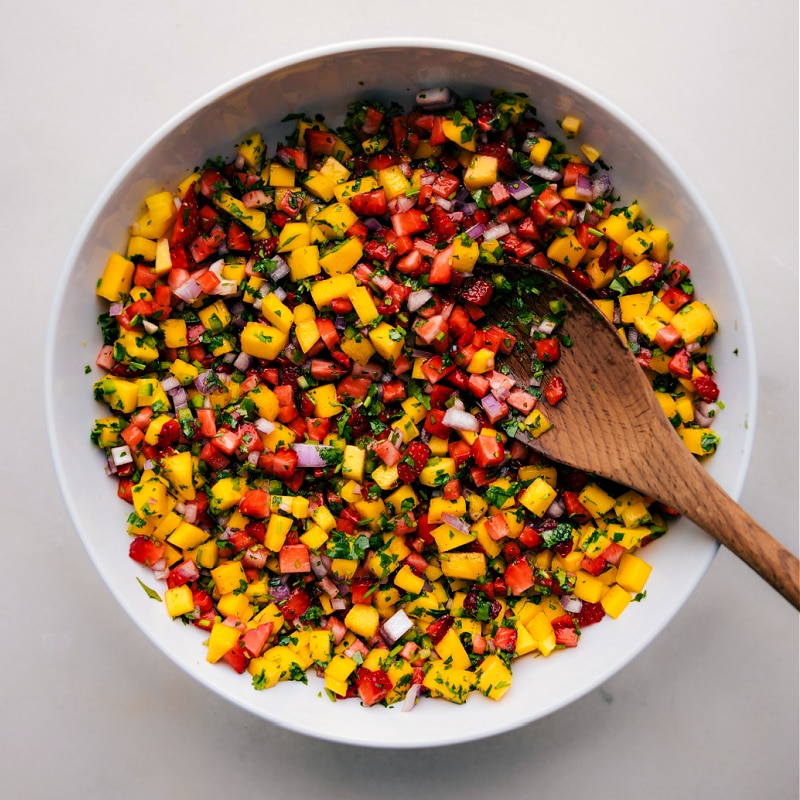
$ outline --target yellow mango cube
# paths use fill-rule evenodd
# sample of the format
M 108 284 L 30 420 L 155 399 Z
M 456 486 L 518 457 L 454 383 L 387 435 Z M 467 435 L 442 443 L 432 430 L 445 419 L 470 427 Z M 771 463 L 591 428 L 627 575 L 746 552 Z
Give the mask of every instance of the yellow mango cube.
M 578 266 L 583 258 L 587 251 L 580 243 L 574 234 L 570 234 L 565 236 L 559 236 L 554 239 L 548 248 L 547 253 L 548 258 L 570 268 L 574 268 Z
M 210 636 L 208 642 L 208 649 L 206 660 L 211 663 L 216 663 L 228 653 L 238 642 L 241 634 L 238 629 L 220 622 L 215 622 L 212 627 Z
M 529 158 L 532 164 L 539 167 L 543 166 L 545 161 L 549 155 L 552 148 L 552 141 L 543 137 L 537 137 L 534 141 L 529 154 Z
M 291 329 L 293 321 L 293 316 L 292 312 L 277 296 L 273 291 L 262 298 L 262 306 L 261 310 L 263 315 L 273 326 L 284 334 L 288 334 Z
M 390 200 L 397 196 L 405 194 L 412 188 L 411 184 L 398 165 L 393 165 L 378 171 L 377 180 L 384 190 L 387 200 Z
M 317 225 L 328 239 L 341 239 L 345 238 L 347 231 L 358 221 L 358 217 L 350 208 L 346 203 L 331 203 L 318 213 L 314 218 L 314 224 Z
M 278 252 L 290 252 L 300 248 L 308 247 L 311 243 L 311 232 L 309 224 L 305 222 L 297 222 L 294 221 L 286 223 L 279 233 L 278 244 Z
M 194 461 L 190 450 L 165 456 L 162 460 L 161 467 L 163 476 L 169 481 L 178 499 L 184 502 L 192 502 L 196 496 L 193 478 Z
M 617 573 L 617 584 L 627 591 L 634 593 L 638 593 L 642 591 L 649 577 L 652 570 L 652 566 L 639 557 L 630 553 L 624 553 L 619 561 Z
M 321 269 L 319 262 L 319 247 L 315 243 L 303 246 L 299 246 L 291 250 L 288 254 L 286 260 L 289 267 L 292 280 L 296 282 L 311 277 L 320 273 Z
M 273 360 L 278 357 L 288 343 L 288 334 L 270 325 L 257 322 L 248 322 L 241 334 L 241 343 L 242 351 L 254 357 L 269 360 Z
M 600 601 L 602 607 L 608 615 L 614 618 L 618 618 L 631 601 L 631 594 L 619 585 L 612 585 L 602 597 Z
M 680 309 L 671 320 L 672 326 L 676 328 L 686 344 L 694 342 L 703 341 L 714 334 L 717 329 L 717 324 L 709 307 L 701 301 L 693 301 Z
M 498 178 L 498 159 L 494 156 L 477 154 L 472 157 L 466 170 L 463 178 L 465 186 L 471 191 L 490 186 L 497 182 Z
M 598 485 L 594 483 L 589 483 L 580 491 L 578 499 L 587 509 L 594 518 L 598 518 L 609 512 L 615 505 L 615 498 L 610 495 L 606 492 Z
M 344 620 L 346 627 L 362 638 L 367 640 L 372 638 L 376 633 L 380 623 L 378 611 L 371 605 L 360 603 L 354 603 L 346 615 Z
M 338 398 L 335 384 L 323 384 L 308 390 L 307 395 L 314 405 L 314 417 L 330 418 L 342 412 L 343 408 Z
M 484 576 L 487 569 L 486 558 L 484 554 L 471 552 L 463 553 L 455 553 L 451 552 L 441 554 L 440 563 L 443 574 L 449 578 L 475 581 Z
M 363 255 L 363 246 L 360 239 L 354 236 L 346 239 L 325 250 L 319 260 L 319 264 L 323 271 L 332 276 L 347 273 L 360 261 Z
M 458 633 L 452 626 L 440 641 L 435 645 L 435 649 L 440 658 L 448 662 L 453 667 L 457 669 L 469 669 L 471 664 L 469 656 L 460 640 Z
M 247 136 L 239 145 L 236 152 L 242 157 L 246 166 L 253 170 L 258 169 L 264 156 L 266 150 L 266 146 L 262 136 L 257 132 L 253 132 Z
M 194 550 L 207 541 L 211 534 L 198 526 L 183 520 L 167 538 L 167 541 L 172 545 L 184 551 Z
M 369 337 L 372 344 L 378 354 L 388 361 L 393 362 L 401 355 L 404 346 L 405 336 L 402 330 L 393 326 L 387 322 L 383 321 L 369 331 Z
M 365 286 L 358 286 L 347 294 L 362 325 L 368 325 L 380 316 L 369 289 Z
M 470 670 L 453 668 L 442 660 L 432 662 L 423 680 L 423 684 L 430 692 L 432 696 L 444 698 L 454 703 L 461 704 L 465 703 L 474 685 L 475 675 Z
M 533 514 L 540 517 L 545 513 L 555 499 L 557 495 L 556 491 L 544 477 L 537 477 L 522 493 L 519 498 L 519 502 Z
M 524 431 L 534 438 L 538 438 L 552 428 L 552 424 L 538 408 L 534 408 L 526 417 L 523 423 Z
M 622 244 L 623 255 L 635 263 L 637 263 L 647 256 L 651 254 L 654 244 L 653 240 L 648 234 L 643 231 L 636 231 L 625 239 Z
M 350 272 L 334 276 L 330 278 L 313 282 L 311 286 L 311 295 L 315 305 L 319 309 L 329 306 L 334 299 L 347 297 L 350 291 L 356 288 L 357 284 L 354 276 Z
M 194 611 L 194 599 L 190 587 L 185 584 L 180 586 L 169 588 L 165 591 L 164 598 L 165 606 L 168 613 L 171 617 L 175 618 Z

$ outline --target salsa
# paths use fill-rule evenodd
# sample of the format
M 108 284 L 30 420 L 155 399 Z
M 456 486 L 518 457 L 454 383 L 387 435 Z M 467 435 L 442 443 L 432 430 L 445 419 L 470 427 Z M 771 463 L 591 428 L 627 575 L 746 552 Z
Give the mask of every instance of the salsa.
M 258 132 L 248 132 L 230 157 L 210 160 L 175 187 L 146 196 L 123 253 L 112 253 L 95 290 L 109 304 L 99 318 L 103 338 L 94 393 L 109 409 L 95 423 L 91 438 L 104 452 L 120 498 L 132 506 L 128 520 L 129 556 L 153 574 L 140 584 L 172 617 L 198 628 L 208 661 L 247 675 L 257 690 L 318 673 L 329 696 L 411 708 L 423 695 L 463 703 L 473 690 L 498 700 L 512 687 L 512 661 L 578 646 L 582 630 L 644 598 L 650 567 L 639 550 L 665 533 L 673 511 L 636 492 L 545 460 L 513 435 L 547 436 L 549 406 L 569 400 L 570 387 L 557 374 L 565 309 L 555 301 L 546 317 L 525 319 L 535 344 L 530 386 L 518 386 L 504 371 L 503 358 L 519 345 L 514 334 L 488 320 L 491 304 L 511 303 L 523 317 L 525 292 L 538 291 L 535 281 L 508 270 L 532 263 L 578 285 L 617 326 L 650 378 L 660 404 L 691 452 L 704 457 L 718 446 L 711 422 L 721 405 L 707 344 L 717 327 L 710 309 L 694 296 L 690 267 L 671 258 L 670 233 L 646 218 L 636 202 L 620 203 L 599 152 L 581 138 L 579 117 L 561 119 L 559 138 L 544 130 L 526 96 L 499 91 L 474 101 L 438 88 L 420 93 L 412 111 L 367 100 L 352 102 L 338 127 L 304 114 L 287 120 L 287 136 L 272 149 Z

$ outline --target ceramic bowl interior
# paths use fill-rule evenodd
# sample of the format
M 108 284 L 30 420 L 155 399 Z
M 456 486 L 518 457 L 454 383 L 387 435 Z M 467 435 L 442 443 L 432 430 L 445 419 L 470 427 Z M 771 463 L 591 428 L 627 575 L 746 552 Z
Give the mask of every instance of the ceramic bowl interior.
M 676 165 L 641 127 L 594 93 L 545 67 L 496 51 L 447 42 L 394 40 L 340 45 L 267 65 L 204 97 L 153 135 L 122 167 L 90 213 L 65 264 L 52 313 L 46 356 L 46 409 L 55 465 L 69 513 L 96 568 L 130 617 L 162 651 L 199 683 L 261 718 L 319 738 L 370 746 L 411 747 L 458 743 L 510 730 L 554 711 L 593 689 L 625 665 L 663 629 L 695 587 L 717 551 L 714 542 L 687 522 L 674 525 L 668 536 L 648 547 L 647 557 L 654 567 L 645 602 L 632 604 L 619 619 L 586 629 L 578 649 L 548 658 L 524 658 L 515 663 L 513 688 L 499 704 L 475 693 L 463 707 L 440 701 L 422 702 L 411 712 L 327 700 L 319 680 L 311 676 L 309 685 L 287 682 L 267 691 L 253 691 L 250 681 L 228 669 L 206 663 L 202 632 L 170 621 L 162 605 L 148 598 L 135 578 L 154 579 L 128 558 L 125 530 L 128 507 L 116 498 L 114 483 L 103 474 L 103 456 L 88 440 L 94 418 L 103 415 L 91 392 L 98 372 L 86 373 L 101 343 L 96 317 L 103 310 L 93 292 L 110 251 L 124 249 L 129 222 L 136 217 L 145 194 L 175 186 L 192 168 L 217 155 L 229 156 L 244 134 L 259 129 L 272 146 L 290 130 L 281 120 L 289 113 L 323 113 L 329 122 L 338 122 L 348 103 L 360 97 L 396 101 L 410 109 L 419 88 L 447 85 L 463 96 L 484 97 L 495 87 L 527 93 L 546 127 L 555 132 L 557 120 L 572 112 L 583 119 L 582 139 L 598 147 L 612 171 L 615 189 L 622 197 L 638 199 L 646 215 L 671 231 L 677 257 L 692 266 L 699 295 L 711 304 L 721 326 L 713 350 L 726 408 L 715 426 L 723 438 L 720 454 L 706 462 L 712 475 L 735 498 L 743 483 L 752 442 L 756 394 L 751 327 L 735 267 L 709 211 Z

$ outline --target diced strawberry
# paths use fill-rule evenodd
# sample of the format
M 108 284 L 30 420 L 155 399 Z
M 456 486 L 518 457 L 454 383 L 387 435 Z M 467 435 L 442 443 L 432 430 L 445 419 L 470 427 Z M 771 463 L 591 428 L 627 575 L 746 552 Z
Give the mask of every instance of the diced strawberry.
M 516 629 L 508 627 L 499 627 L 495 633 L 493 638 L 495 646 L 498 649 L 507 652 L 513 652 L 516 647 L 517 638 Z
M 361 667 L 356 674 L 356 690 L 362 702 L 366 706 L 371 706 L 381 702 L 385 699 L 393 687 L 391 680 L 384 670 L 371 670 Z
M 397 465 L 398 471 L 398 476 L 404 484 L 411 484 L 418 478 L 421 472 L 430 456 L 431 451 L 427 445 L 420 441 L 415 440 L 409 444 L 401 460 Z
M 478 278 L 471 281 L 462 289 L 461 294 L 464 301 L 480 307 L 488 305 L 490 303 L 493 293 L 493 287 L 485 280 Z
M 454 618 L 450 614 L 446 614 L 430 622 L 426 630 L 426 632 L 435 646 L 439 643 L 450 629 L 454 622 Z
M 164 543 L 152 537 L 146 536 L 136 536 L 131 542 L 129 548 L 129 555 L 131 559 L 147 566 L 151 566 L 164 557 L 166 546 Z

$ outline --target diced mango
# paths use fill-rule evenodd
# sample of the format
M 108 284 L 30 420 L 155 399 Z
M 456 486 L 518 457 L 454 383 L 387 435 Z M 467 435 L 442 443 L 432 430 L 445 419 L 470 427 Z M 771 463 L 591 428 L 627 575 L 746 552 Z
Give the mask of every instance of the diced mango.
M 642 591 L 647 581 L 652 570 L 652 566 L 639 557 L 630 553 L 624 553 L 619 561 L 617 575 L 617 584 L 629 592 L 638 593 Z
M 344 618 L 345 625 L 356 634 L 364 639 L 371 639 L 376 633 L 380 622 L 378 612 L 372 605 L 368 605 L 361 603 L 354 603 Z
M 211 663 L 215 663 L 225 656 L 238 642 L 241 635 L 237 628 L 219 622 L 215 622 L 212 627 L 210 636 L 208 642 L 208 649 L 206 660 Z
M 272 360 L 278 357 L 288 343 L 288 334 L 270 325 L 257 322 L 248 322 L 241 334 L 241 343 L 242 351 L 257 358 Z
M 608 615 L 614 618 L 618 618 L 631 601 L 631 594 L 619 585 L 612 585 L 602 597 L 600 601 L 602 607 Z

